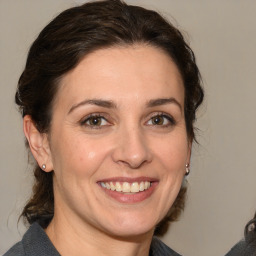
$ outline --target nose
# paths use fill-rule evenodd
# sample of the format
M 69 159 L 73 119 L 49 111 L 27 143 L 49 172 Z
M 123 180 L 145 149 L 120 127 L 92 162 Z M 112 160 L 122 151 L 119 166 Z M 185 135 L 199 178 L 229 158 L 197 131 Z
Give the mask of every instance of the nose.
M 138 128 L 132 128 L 130 129 L 126 127 L 119 132 L 119 134 L 116 139 L 117 140 L 115 150 L 114 148 L 113 155 L 113 160 L 118 163 L 121 164 L 127 165 L 129 168 L 134 169 L 141 167 L 143 165 L 152 161 L 152 153 L 148 145 L 148 142 L 145 136 L 142 131 Z

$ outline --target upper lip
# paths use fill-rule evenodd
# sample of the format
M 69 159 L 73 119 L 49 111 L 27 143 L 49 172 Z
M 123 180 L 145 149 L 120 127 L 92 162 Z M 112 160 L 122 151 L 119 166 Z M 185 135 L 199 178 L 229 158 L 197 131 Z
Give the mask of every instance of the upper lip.
M 143 176 L 139 177 L 115 177 L 103 179 L 98 181 L 99 182 L 126 182 L 130 183 L 137 182 L 147 181 L 151 182 L 155 182 L 159 181 L 155 178 Z

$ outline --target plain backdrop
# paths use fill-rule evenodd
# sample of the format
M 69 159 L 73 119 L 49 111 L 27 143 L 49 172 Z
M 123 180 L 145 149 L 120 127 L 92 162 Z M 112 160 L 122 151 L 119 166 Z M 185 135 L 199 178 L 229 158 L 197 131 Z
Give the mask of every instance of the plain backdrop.
M 184 34 L 194 51 L 202 74 L 206 96 L 205 102 L 198 115 L 198 139 L 201 145 L 193 147 L 191 174 L 188 179 L 189 183 L 189 190 L 186 208 L 179 222 L 173 224 L 163 240 L 171 247 L 183 255 L 198 256 L 209 256 L 224 255 L 243 235 L 243 228 L 246 223 L 253 215 L 256 208 L 256 188 L 255 184 L 256 176 L 256 117 L 255 113 L 256 109 L 256 19 L 255 15 L 256 5 L 255 0 L 190 0 L 126 0 L 130 4 L 140 5 L 158 10 L 172 21 Z M 24 68 L 27 51 L 32 42 L 41 29 L 57 14 L 67 8 L 86 1 L 58 0 L 0 0 L 0 81 L 1 85 L 0 102 L 0 134 L 1 138 L 0 151 L 0 255 L 4 253 L 13 243 L 19 240 L 25 230 L 22 222 L 16 224 L 24 202 L 28 199 L 31 188 L 31 170 L 29 169 L 22 130 L 22 120 L 14 103 L 14 95 L 18 78 Z

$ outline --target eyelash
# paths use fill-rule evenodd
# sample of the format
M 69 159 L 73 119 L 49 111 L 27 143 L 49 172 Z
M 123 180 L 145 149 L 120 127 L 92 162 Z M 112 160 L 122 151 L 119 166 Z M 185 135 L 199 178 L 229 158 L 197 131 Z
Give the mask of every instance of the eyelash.
M 161 112 L 157 113 L 154 113 L 150 118 L 148 122 L 147 120 L 147 123 L 151 121 L 152 123 L 153 118 L 164 118 L 165 120 L 163 122 L 167 121 L 169 123 L 163 124 L 158 124 L 160 125 L 155 124 L 151 124 L 149 125 L 155 126 L 159 126 L 163 128 L 170 127 L 170 126 L 174 126 L 176 123 L 175 119 L 171 116 L 168 114 Z
M 106 126 L 110 126 L 112 124 L 108 120 L 103 114 L 99 113 L 94 113 L 96 114 L 91 114 L 85 117 L 80 123 L 82 126 L 86 126 L 92 129 L 100 129 Z M 152 114 L 150 118 L 146 123 L 147 125 L 150 121 L 152 124 L 148 124 L 151 126 L 158 126 L 162 128 L 173 126 L 177 123 L 176 122 L 173 117 L 169 115 L 162 112 L 158 112 L 160 113 L 156 113 Z M 163 120 L 163 124 L 154 124 L 152 122 L 153 118 L 162 118 L 166 120 Z M 85 124 L 88 122 L 93 121 L 93 117 L 95 119 L 100 119 L 101 121 L 100 125 L 95 124 Z M 101 125 L 102 121 L 104 121 L 108 124 L 102 124 Z M 167 123 L 164 122 L 168 121 L 167 122 Z
M 92 129 L 101 129 L 102 127 L 111 125 L 111 124 L 104 115 L 99 113 L 94 113 L 96 114 L 91 114 L 88 116 L 87 116 L 80 122 L 82 126 L 86 126 Z M 96 119 L 101 119 L 101 123 L 103 119 L 105 121 L 108 123 L 110 124 L 101 125 L 100 123 L 100 125 L 86 124 L 88 122 L 93 120 L 93 118 Z

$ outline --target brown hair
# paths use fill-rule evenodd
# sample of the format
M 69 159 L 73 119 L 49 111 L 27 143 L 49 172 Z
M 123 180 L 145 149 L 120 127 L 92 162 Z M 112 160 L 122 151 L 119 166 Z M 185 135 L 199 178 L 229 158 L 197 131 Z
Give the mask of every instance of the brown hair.
M 166 52 L 176 64 L 183 79 L 185 90 L 185 117 L 187 133 L 190 140 L 194 140 L 194 124 L 196 111 L 203 99 L 203 92 L 200 80 L 200 75 L 193 52 L 187 44 L 179 30 L 154 11 L 145 9 L 137 6 L 128 5 L 120 0 L 107 0 L 87 3 L 64 11 L 49 23 L 41 32 L 30 48 L 25 68 L 19 80 L 15 99 L 23 116 L 30 115 L 38 130 L 42 133 L 48 133 L 51 127 L 52 105 L 57 93 L 60 79 L 69 71 L 75 68 L 86 55 L 99 49 L 117 45 L 131 45 L 137 43 L 142 43 L 156 47 Z M 35 181 L 32 197 L 26 205 L 21 215 L 30 223 L 37 221 L 45 228 L 51 220 L 54 213 L 54 202 L 52 173 L 46 173 L 36 164 L 34 169 Z M 183 208 L 186 188 L 182 187 L 176 201 L 173 206 L 167 219 L 174 221 Z

